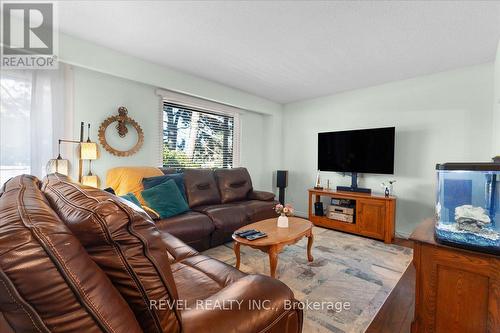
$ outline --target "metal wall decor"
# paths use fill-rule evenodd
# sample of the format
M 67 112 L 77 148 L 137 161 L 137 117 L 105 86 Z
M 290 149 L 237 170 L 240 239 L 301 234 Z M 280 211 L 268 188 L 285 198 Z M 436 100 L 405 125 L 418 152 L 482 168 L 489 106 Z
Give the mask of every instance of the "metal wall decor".
M 142 147 L 144 140 L 144 135 L 142 130 L 139 124 L 134 120 L 127 115 L 128 111 L 126 107 L 121 106 L 118 110 L 118 115 L 113 116 L 109 117 L 102 122 L 99 128 L 98 133 L 98 137 L 101 144 L 105 150 L 114 155 L 122 157 L 130 156 L 136 153 Z M 117 123 L 115 127 L 120 137 L 123 138 L 127 135 L 128 131 L 127 124 L 131 125 L 135 129 L 137 133 L 138 139 L 134 146 L 130 149 L 125 151 L 119 150 L 112 147 L 107 142 L 105 133 L 108 126 L 116 121 Z

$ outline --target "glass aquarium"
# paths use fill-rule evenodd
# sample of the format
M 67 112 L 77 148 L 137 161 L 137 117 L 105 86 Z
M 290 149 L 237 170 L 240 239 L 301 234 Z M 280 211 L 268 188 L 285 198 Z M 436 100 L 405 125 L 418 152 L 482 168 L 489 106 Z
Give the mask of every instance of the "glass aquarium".
M 489 253 L 500 254 L 500 163 L 446 163 L 436 165 L 438 177 L 436 212 L 437 221 L 435 230 L 436 240 L 446 244 Z

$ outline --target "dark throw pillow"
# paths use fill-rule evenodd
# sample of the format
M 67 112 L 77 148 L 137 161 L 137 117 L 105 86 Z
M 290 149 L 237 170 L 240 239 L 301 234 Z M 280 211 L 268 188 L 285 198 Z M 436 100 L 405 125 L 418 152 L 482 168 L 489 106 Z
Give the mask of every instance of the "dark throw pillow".
M 170 178 L 170 180 L 148 189 L 141 192 L 142 196 L 148 205 L 150 207 L 160 214 L 160 218 L 166 218 L 181 214 L 189 210 L 189 208 L 184 198 L 178 188 L 174 180 Z
M 132 193 L 127 193 L 127 194 L 120 196 L 120 197 L 133 203 L 139 207 L 142 207 L 139 201 L 136 196 Z
M 144 190 L 149 189 L 153 187 L 161 184 L 169 180 L 174 180 L 176 185 L 187 203 L 187 199 L 185 191 L 184 180 L 184 174 L 182 173 L 172 173 L 174 174 L 169 174 L 162 176 L 149 177 L 143 178 L 142 182 L 143 184 Z

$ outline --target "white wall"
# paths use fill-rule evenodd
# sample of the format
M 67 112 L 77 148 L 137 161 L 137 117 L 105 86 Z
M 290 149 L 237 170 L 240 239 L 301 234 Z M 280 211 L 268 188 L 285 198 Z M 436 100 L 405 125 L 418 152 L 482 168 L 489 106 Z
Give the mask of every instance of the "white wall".
M 127 106 L 131 116 L 140 123 L 145 133 L 145 143 L 140 152 L 130 158 L 117 158 L 102 150 L 94 169 L 104 182 L 105 170 L 118 165 L 155 165 L 157 160 L 156 151 L 159 100 L 154 92 L 155 88 L 164 88 L 235 106 L 247 110 L 241 117 L 241 164 L 248 167 L 257 189 L 274 190 L 274 171 L 282 168 L 291 171 L 286 200 L 294 203 L 299 211 L 305 214 L 307 202 L 306 190 L 313 185 L 316 172 L 316 141 L 318 132 L 384 126 L 397 126 L 396 167 L 396 193 L 398 197 L 397 232 L 408 235 L 422 219 L 433 214 L 435 173 L 434 166 L 436 162 L 488 160 L 498 140 L 494 135 L 500 127 L 500 108 L 497 104 L 497 119 L 495 124 L 491 101 L 494 101 L 494 65 L 490 64 L 461 69 L 295 103 L 284 106 L 241 91 L 115 52 L 109 49 L 63 35 L 60 40 L 60 57 L 64 62 L 74 65 L 74 84 L 75 133 L 80 121 L 92 122 L 92 139 L 97 140 L 97 127 L 107 117 L 115 114 L 119 105 Z M 379 190 L 379 182 L 393 177 L 371 175 L 360 179 L 360 184 Z M 349 184 L 349 178 L 326 172 L 322 179 L 330 178 L 332 185 Z M 498 81 L 500 68 L 497 54 L 496 76 Z
M 158 128 L 159 96 L 155 95 L 154 87 L 131 81 L 74 66 L 73 70 L 74 84 L 74 132 L 77 137 L 80 131 L 80 122 L 91 123 L 91 141 L 98 141 L 97 133 L 99 125 L 109 116 L 116 115 L 119 106 L 126 106 L 130 116 L 138 122 L 144 133 L 144 144 L 137 154 L 128 157 L 117 157 L 107 152 L 99 145 L 99 159 L 92 163 L 93 169 L 100 178 L 103 186 L 105 182 L 105 176 L 108 169 L 118 166 L 156 166 L 158 162 L 158 141 L 159 132 Z M 114 127 L 110 126 L 107 133 L 114 143 L 123 148 L 132 146 L 136 138 L 129 135 L 123 140 L 119 140 Z M 84 167 L 84 175 L 87 171 L 87 167 Z M 85 140 L 87 135 L 85 131 Z
M 130 116 L 138 122 L 143 130 L 145 138 L 143 146 L 139 152 L 129 157 L 118 157 L 109 153 L 100 146 L 99 149 L 100 155 L 99 159 L 93 162 L 92 169 L 99 176 L 104 186 L 106 171 L 111 168 L 118 166 L 140 166 L 145 165 L 156 166 L 158 161 L 159 125 L 159 117 L 160 97 L 155 94 L 156 87 L 75 66 L 73 66 L 74 96 L 74 107 L 75 113 L 74 132 L 79 133 L 80 121 L 91 124 L 91 139 L 97 142 L 97 133 L 100 123 L 106 118 L 112 115 L 116 115 L 119 106 L 126 106 Z M 269 165 L 265 163 L 265 156 L 268 134 L 265 123 L 271 116 L 248 111 L 241 114 L 241 164 L 249 169 L 256 189 L 271 190 L 272 171 Z M 136 139 L 131 130 L 125 139 L 119 138 L 114 127 L 109 126 L 107 136 L 113 143 L 112 145 L 122 149 L 132 146 Z M 84 175 L 88 171 L 87 163 L 84 169 Z M 85 139 L 87 135 L 85 130 Z
M 275 170 L 281 168 L 282 105 L 254 95 L 201 78 L 141 60 L 83 40 L 61 34 L 59 41 L 59 56 L 61 61 L 74 66 L 74 89 L 75 133 L 79 133 L 79 121 L 91 122 L 93 140 L 97 140 L 97 130 L 100 123 L 107 117 L 116 114 L 117 108 L 122 105 L 127 107 L 130 115 L 139 122 L 145 133 L 145 144 L 139 153 L 127 158 L 116 157 L 101 149 L 101 157 L 94 163 L 95 169 L 103 182 L 105 171 L 112 167 L 122 165 L 155 165 L 157 159 L 157 135 L 159 99 L 154 93 L 154 88 L 163 88 L 234 106 L 248 111 L 241 116 L 242 145 L 241 150 L 241 165 L 248 167 L 257 188 L 265 190 L 274 190 L 273 175 Z M 124 140 L 116 141 L 124 144 Z
M 492 152 L 492 156 L 500 156 L 500 42 L 499 40 L 498 49 L 496 54 L 495 63 L 495 96 L 494 100 L 495 114 L 493 125 L 493 139 Z
M 432 215 L 435 197 L 435 164 L 441 162 L 464 161 L 487 161 L 491 158 L 492 134 L 490 130 L 493 116 L 492 106 L 493 94 L 493 63 L 416 78 L 285 105 L 284 110 L 284 165 L 289 171 L 289 186 L 287 190 L 287 201 L 292 202 L 303 215 L 307 212 L 307 189 L 314 185 L 317 166 L 317 132 L 390 126 L 396 126 L 395 175 L 366 175 L 359 180 L 360 185 L 381 192 L 380 182 L 392 178 L 396 179 L 395 193 L 398 197 L 396 231 L 407 236 L 421 220 Z M 324 172 L 322 176 L 324 185 L 329 178 L 332 187 L 350 184 L 350 178 L 334 173 Z

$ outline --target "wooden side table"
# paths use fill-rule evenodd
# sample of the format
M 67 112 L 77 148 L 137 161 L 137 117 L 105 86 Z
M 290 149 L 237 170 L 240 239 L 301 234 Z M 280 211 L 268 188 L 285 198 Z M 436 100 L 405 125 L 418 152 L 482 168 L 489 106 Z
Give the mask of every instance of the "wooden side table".
M 236 268 L 240 268 L 240 246 L 245 245 L 262 251 L 268 253 L 270 262 L 270 274 L 273 279 L 276 275 L 276 270 L 278 262 L 278 255 L 286 245 L 294 244 L 304 237 L 308 237 L 307 253 L 308 261 L 312 263 L 313 259 L 312 253 L 313 237 L 312 229 L 313 225 L 310 221 L 301 218 L 293 217 L 289 217 L 289 228 L 277 228 L 277 219 L 269 219 L 257 222 L 243 227 L 237 230 L 237 231 L 254 229 L 266 233 L 267 237 L 251 241 L 237 236 L 233 234 L 234 246 L 234 250 L 236 257 Z

